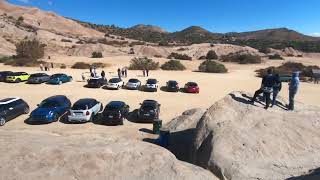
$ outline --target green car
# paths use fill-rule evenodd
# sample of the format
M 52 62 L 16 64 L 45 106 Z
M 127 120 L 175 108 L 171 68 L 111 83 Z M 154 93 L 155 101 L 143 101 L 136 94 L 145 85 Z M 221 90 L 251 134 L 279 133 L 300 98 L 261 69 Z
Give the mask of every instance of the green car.
M 14 72 L 10 74 L 6 77 L 6 82 L 13 82 L 17 83 L 21 82 L 26 81 L 29 79 L 30 75 L 28 73 L 24 72 Z

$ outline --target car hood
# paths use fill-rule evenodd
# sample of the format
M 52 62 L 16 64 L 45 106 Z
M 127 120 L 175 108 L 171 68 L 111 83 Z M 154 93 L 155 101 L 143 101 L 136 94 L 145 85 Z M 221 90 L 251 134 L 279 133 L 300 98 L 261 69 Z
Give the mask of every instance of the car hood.
M 37 108 L 30 114 L 33 115 L 48 115 L 49 113 L 54 111 L 54 109 L 52 108 Z

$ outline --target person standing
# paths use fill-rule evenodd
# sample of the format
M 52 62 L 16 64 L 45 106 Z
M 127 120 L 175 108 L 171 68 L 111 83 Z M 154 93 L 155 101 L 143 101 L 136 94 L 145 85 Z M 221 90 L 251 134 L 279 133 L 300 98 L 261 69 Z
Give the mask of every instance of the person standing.
M 146 76 L 149 77 L 149 69 L 146 69 Z
M 54 68 L 54 64 L 52 62 L 51 64 L 51 68 L 53 69 Z M 49 57 L 50 57 L 50 56 L 49 55 Z
M 121 79 L 121 71 L 119 67 L 117 71 L 118 73 L 118 78 Z
M 102 70 L 101 75 L 102 79 L 106 80 L 105 79 L 105 72 L 106 71 Z
M 277 101 L 277 99 L 276 101 L 278 95 L 282 88 L 282 82 L 281 82 L 279 74 L 277 74 L 274 76 L 274 80 L 273 93 L 272 106 L 271 106 L 272 108 L 275 104 L 276 106 Z
M 292 74 L 292 78 L 289 84 L 289 101 L 288 110 L 292 110 L 293 112 L 294 108 L 294 99 L 298 91 L 299 85 L 300 85 L 299 72 L 293 72 Z
M 143 71 L 143 75 L 145 78 L 146 74 L 146 69 L 144 67 Z
M 91 74 L 93 73 L 92 68 L 92 66 L 89 66 L 90 75 Z
M 270 97 L 273 90 L 274 80 L 274 78 L 272 74 L 272 69 L 268 69 L 267 71 L 267 75 L 263 77 L 260 89 L 259 89 L 255 92 L 254 96 L 251 100 L 251 101 L 249 102 L 254 103 L 259 94 L 263 93 L 263 94 L 265 98 L 265 109 L 268 109 L 270 104 L 271 99 Z
M 40 71 L 43 71 L 44 67 L 43 69 L 43 64 L 41 62 L 40 67 Z
M 128 68 L 126 66 L 124 69 L 124 74 L 127 79 L 127 74 Z

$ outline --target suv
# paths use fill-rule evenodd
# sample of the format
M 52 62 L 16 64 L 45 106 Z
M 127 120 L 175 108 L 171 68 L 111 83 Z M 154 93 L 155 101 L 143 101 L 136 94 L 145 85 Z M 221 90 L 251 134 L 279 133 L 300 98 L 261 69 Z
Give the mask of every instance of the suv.
M 5 124 L 5 123 L 23 114 L 28 114 L 29 112 L 29 107 L 27 103 L 23 100 L 20 98 L 6 98 L 8 99 L 4 99 L 0 100 L 0 126 L 6 125 Z
M 31 74 L 27 82 L 27 83 L 32 84 L 40 84 L 44 82 L 47 82 L 50 78 L 50 76 L 44 73 L 34 73 L 36 74 Z
M 89 98 L 87 99 L 81 99 L 74 103 L 74 104 L 70 110 L 69 109 L 68 121 L 71 122 L 87 122 L 92 121 L 95 116 L 101 111 L 103 110 L 103 107 L 101 103 L 94 99 Z
M 13 72 L 15 73 L 8 74 L 6 78 L 6 82 L 13 82 L 18 83 L 23 81 L 27 81 L 29 79 L 30 75 L 28 73 L 24 72 Z
M 12 73 L 14 72 L 8 71 L 1 71 L 0 74 L 0 82 L 2 82 L 6 81 L 6 77 Z
M 87 81 L 88 85 L 87 83 L 87 87 L 92 88 L 99 88 L 107 84 L 107 80 L 101 77 L 97 77 L 99 78 L 92 78 Z
M 179 85 L 177 81 L 176 81 L 171 80 L 166 83 L 166 88 L 168 92 L 178 92 L 179 90 Z
M 152 122 L 156 119 L 159 119 L 160 110 L 160 106 L 161 106 L 157 101 L 153 100 L 146 100 L 141 104 L 140 104 L 141 106 L 138 111 L 138 115 L 139 121 L 148 122 Z
M 146 91 L 150 91 L 157 92 L 158 88 L 158 81 L 155 79 L 148 79 L 146 82 L 144 89 Z
M 102 119 L 104 122 L 102 123 L 109 125 L 123 125 L 123 121 L 128 117 L 130 110 L 129 111 L 130 107 L 127 104 L 121 101 L 112 101 L 108 104 L 107 104 L 103 112 L 103 116 Z
M 65 96 L 61 95 L 56 95 L 58 96 L 53 96 L 46 99 L 42 101 L 34 111 L 32 111 L 29 122 L 34 123 L 50 123 L 56 121 L 62 116 L 70 109 L 71 105 L 71 103 L 69 99 Z
M 119 90 L 120 88 L 124 86 L 124 81 L 123 83 L 122 79 L 118 78 L 112 78 L 112 80 L 111 78 L 107 84 L 107 88 L 110 89 L 115 89 Z

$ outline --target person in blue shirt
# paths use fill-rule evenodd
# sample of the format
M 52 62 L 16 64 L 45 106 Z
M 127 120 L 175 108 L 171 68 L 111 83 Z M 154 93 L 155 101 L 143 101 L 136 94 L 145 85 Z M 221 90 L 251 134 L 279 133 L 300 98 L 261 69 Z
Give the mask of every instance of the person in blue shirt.
M 271 106 L 272 108 L 275 104 L 276 106 L 277 101 L 276 100 L 279 92 L 281 91 L 282 87 L 282 81 L 281 83 L 279 74 L 275 74 L 274 76 L 274 80 L 273 93 L 272 106 Z
M 289 101 L 288 110 L 292 110 L 293 112 L 294 108 L 294 99 L 298 91 L 300 83 L 299 76 L 299 72 L 293 72 L 292 74 L 292 78 L 289 84 Z

